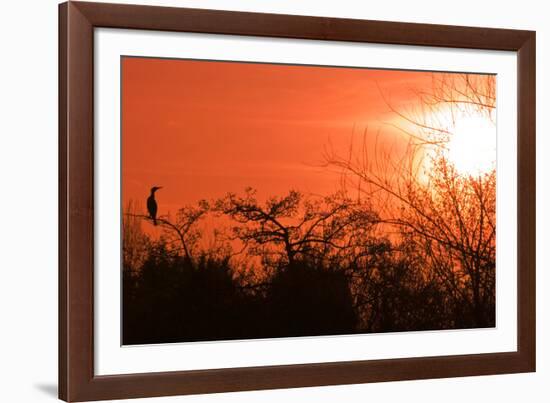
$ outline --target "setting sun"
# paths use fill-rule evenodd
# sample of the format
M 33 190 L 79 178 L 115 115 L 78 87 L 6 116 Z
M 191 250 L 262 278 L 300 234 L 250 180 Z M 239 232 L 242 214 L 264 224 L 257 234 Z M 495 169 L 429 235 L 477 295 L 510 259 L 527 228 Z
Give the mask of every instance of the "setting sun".
M 448 159 L 454 165 L 458 172 L 462 174 L 477 175 L 487 172 L 495 168 L 496 152 L 496 125 L 490 118 L 483 116 L 463 116 L 456 120 L 448 143 L 446 146 Z

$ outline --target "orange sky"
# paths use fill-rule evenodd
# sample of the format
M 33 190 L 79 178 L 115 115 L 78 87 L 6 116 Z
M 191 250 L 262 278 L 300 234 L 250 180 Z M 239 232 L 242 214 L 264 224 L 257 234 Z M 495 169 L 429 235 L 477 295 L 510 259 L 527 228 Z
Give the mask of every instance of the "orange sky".
M 338 176 L 318 166 L 323 160 L 323 150 L 330 142 L 336 150 L 346 151 L 355 129 L 355 139 L 359 138 L 367 125 L 374 141 L 374 133 L 381 127 L 383 141 L 402 142 L 402 135 L 382 123 L 392 117 L 378 89 L 377 82 L 394 106 L 411 102 L 413 96 L 410 90 L 428 85 L 432 81 L 429 73 L 343 68 L 180 60 L 126 57 L 122 61 L 122 192 L 124 206 L 130 200 L 139 202 L 143 208 L 152 185 L 164 186 L 157 194 L 160 216 L 175 211 L 184 204 L 192 204 L 199 200 L 220 197 L 229 192 L 242 192 L 247 185 L 256 188 L 260 198 L 270 195 L 282 195 L 292 188 L 308 193 L 327 194 L 338 189 Z

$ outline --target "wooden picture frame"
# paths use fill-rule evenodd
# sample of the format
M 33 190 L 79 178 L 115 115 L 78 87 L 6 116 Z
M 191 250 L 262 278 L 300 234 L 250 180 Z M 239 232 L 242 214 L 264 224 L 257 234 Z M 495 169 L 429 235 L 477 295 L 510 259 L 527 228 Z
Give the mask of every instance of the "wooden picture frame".
M 98 400 L 314 386 L 527 372 L 535 371 L 535 64 L 535 32 L 527 31 L 313 17 L 144 6 L 68 2 L 59 5 L 59 398 L 68 401 Z M 326 363 L 102 376 L 94 374 L 94 129 L 94 29 L 99 27 L 306 39 L 512 51 L 517 52 L 518 60 L 518 188 L 517 199 L 518 268 L 517 352 Z

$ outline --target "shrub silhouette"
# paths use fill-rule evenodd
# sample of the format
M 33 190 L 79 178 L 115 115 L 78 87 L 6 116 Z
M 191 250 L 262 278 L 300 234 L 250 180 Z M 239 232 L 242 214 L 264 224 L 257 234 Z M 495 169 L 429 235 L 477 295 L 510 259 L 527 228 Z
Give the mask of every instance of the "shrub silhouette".
M 327 335 L 351 333 L 355 331 L 357 322 L 356 314 L 353 308 L 352 296 L 349 288 L 348 281 L 343 272 L 336 268 L 317 266 L 305 260 L 301 260 L 277 272 L 273 278 L 267 291 L 266 302 L 270 319 L 268 328 L 270 337 Z
M 314 267 L 305 262 L 299 262 L 278 272 L 273 278 L 263 293 L 252 293 L 244 291 L 232 277 L 232 271 L 227 260 L 216 260 L 203 257 L 195 264 L 170 253 L 162 246 L 157 246 L 147 259 L 138 275 L 132 275 L 126 270 L 123 279 L 123 344 L 143 344 L 176 342 L 321 335 L 350 333 L 355 331 L 356 318 L 347 281 L 342 272 L 332 269 Z
M 203 340 L 216 340 L 238 337 L 240 330 L 238 325 L 241 320 L 234 315 L 246 316 L 245 307 L 242 296 L 232 279 L 232 273 L 226 261 L 215 261 L 211 259 L 202 258 L 195 264 L 168 251 L 162 246 L 157 246 L 145 262 L 138 276 L 124 275 L 124 323 L 123 336 L 124 344 L 140 344 Z

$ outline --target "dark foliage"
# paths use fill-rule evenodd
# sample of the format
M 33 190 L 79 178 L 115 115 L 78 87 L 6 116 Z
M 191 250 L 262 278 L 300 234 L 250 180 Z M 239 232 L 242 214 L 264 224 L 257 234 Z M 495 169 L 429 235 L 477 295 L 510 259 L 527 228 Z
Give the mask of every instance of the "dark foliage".
M 358 320 L 353 307 L 353 302 L 347 279 L 342 271 L 332 268 L 324 268 L 302 260 L 277 272 L 270 283 L 265 300 L 268 315 L 267 334 L 271 337 L 282 337 L 328 335 L 351 333 L 355 331 Z
M 151 247 L 148 255 L 139 271 L 123 270 L 123 341 L 124 345 L 181 342 L 328 335 L 361 333 L 411 331 L 494 326 L 494 305 L 488 305 L 482 314 L 486 319 L 478 326 L 475 314 L 467 304 L 452 303 L 435 281 L 420 279 L 411 261 L 379 257 L 370 261 L 371 267 L 352 267 L 326 266 L 311 259 L 302 259 L 289 266 L 282 266 L 263 284 L 252 287 L 242 285 L 234 276 L 235 269 L 230 266 L 229 259 L 198 258 L 195 263 L 166 249 L 162 244 Z M 356 281 L 368 273 L 368 281 Z M 354 285 L 360 291 L 351 292 Z
M 342 272 L 330 269 L 311 267 L 304 261 L 283 269 L 275 275 L 262 291 L 251 292 L 249 288 L 240 286 L 232 277 L 232 271 L 227 260 L 200 258 L 196 264 L 171 253 L 161 246 L 157 246 L 151 252 L 138 274 L 130 274 L 129 270 L 124 270 L 123 299 L 123 344 L 144 344 L 173 342 L 323 335 L 354 332 L 357 319 L 347 281 Z
M 195 265 L 190 260 L 174 255 L 161 246 L 154 248 L 143 265 L 138 275 L 125 273 L 123 291 L 124 297 L 123 344 L 140 344 L 203 340 L 216 340 L 241 337 L 243 317 L 249 317 L 246 311 L 248 305 L 234 283 L 227 261 L 213 261 L 202 257 Z

